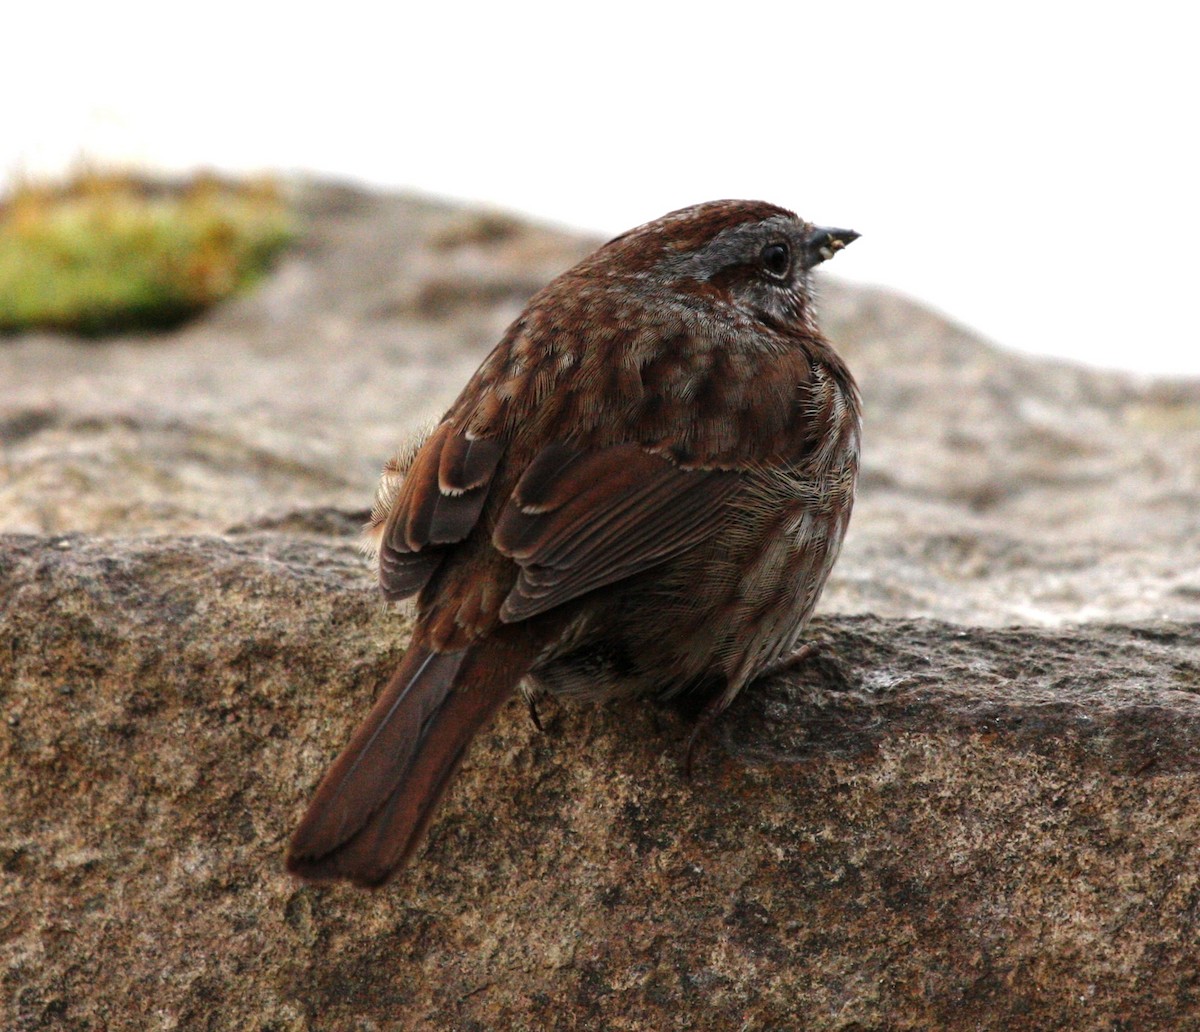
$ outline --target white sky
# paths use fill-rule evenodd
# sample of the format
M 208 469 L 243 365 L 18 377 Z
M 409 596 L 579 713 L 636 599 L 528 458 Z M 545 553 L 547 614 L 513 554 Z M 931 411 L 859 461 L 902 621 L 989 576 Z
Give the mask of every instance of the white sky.
M 1199 34 L 1185 3 L 1026 3 L 891 3 L 587 4 L 367 4 L 165 3 L 112 0 L 37 5 L 6 13 L 0 77 L 0 171 L 59 169 L 77 157 L 181 168 L 312 170 L 368 183 L 481 200 L 570 225 L 613 233 L 691 202 L 719 197 L 759 197 L 794 208 L 813 221 L 856 228 L 864 237 L 835 264 L 843 278 L 890 285 L 925 301 L 1008 346 L 1143 371 L 1200 374 L 1200 332 L 1192 309 L 1200 233 Z

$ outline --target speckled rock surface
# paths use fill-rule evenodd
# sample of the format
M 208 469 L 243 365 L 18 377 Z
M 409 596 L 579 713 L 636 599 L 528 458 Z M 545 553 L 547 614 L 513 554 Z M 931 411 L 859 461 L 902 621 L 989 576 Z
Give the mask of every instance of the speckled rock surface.
M 440 410 L 533 290 L 595 242 L 429 202 L 310 185 L 297 187 L 309 234 L 260 291 L 169 337 L 84 344 L 39 335 L 0 341 L 0 904 L 0 1027 L 22 1029 L 924 1029 L 1181 1029 L 1200 1024 L 1200 625 L 1200 382 L 1147 382 L 1004 354 L 912 303 L 880 291 L 827 284 L 824 322 L 863 383 L 867 414 L 865 474 L 854 523 L 814 632 L 823 650 L 806 668 L 746 692 L 715 732 L 690 783 L 678 769 L 689 726 L 677 713 L 640 706 L 546 706 L 543 736 L 515 701 L 477 745 L 412 871 L 378 894 L 297 886 L 281 873 L 282 846 L 314 783 L 405 646 L 406 615 L 379 602 L 354 540 L 381 464 L 407 429 Z
M 7 722 L 3 764 L 7 820 L 1 841 L 4 986 L 17 1028 L 1172 1028 L 1171 1015 L 1196 1014 L 1200 809 L 1200 628 L 1190 625 L 991 630 L 867 617 L 828 619 L 818 629 L 823 659 L 742 697 L 688 782 L 678 770 L 688 725 L 673 713 L 636 706 L 547 706 L 547 734 L 538 734 L 516 700 L 476 748 L 417 866 L 380 894 L 296 886 L 280 870 L 282 840 L 306 793 L 396 655 L 396 621 L 367 588 L 352 546 L 258 534 L 243 537 L 103 540 L 6 537 L 0 564 Z

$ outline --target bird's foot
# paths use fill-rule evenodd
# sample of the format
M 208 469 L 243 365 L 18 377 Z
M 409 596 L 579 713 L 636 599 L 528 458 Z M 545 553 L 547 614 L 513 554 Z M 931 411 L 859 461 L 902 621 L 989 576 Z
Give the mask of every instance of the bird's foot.
M 817 657 L 820 651 L 820 645 L 815 642 L 807 642 L 792 652 L 773 661 L 755 675 L 755 680 L 770 678 L 785 672 L 795 671 L 809 661 Z

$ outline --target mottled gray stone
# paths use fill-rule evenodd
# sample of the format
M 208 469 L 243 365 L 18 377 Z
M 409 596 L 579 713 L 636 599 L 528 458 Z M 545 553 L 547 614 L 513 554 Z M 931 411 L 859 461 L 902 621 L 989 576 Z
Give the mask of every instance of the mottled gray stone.
M 1198 1024 L 1200 790 L 1200 382 L 1139 380 L 1008 354 L 887 291 L 826 283 L 824 321 L 864 386 L 867 448 L 859 506 L 813 635 L 823 647 L 806 667 L 747 691 L 710 737 L 690 782 L 680 774 L 687 719 L 646 705 L 546 705 L 541 736 L 515 700 L 479 742 L 414 867 L 381 893 L 297 886 L 282 874 L 282 845 L 315 782 L 404 648 L 408 617 L 380 603 L 355 542 L 378 468 L 406 431 L 444 406 L 532 291 L 596 242 L 444 204 L 299 183 L 308 234 L 259 291 L 169 336 L 83 343 L 37 334 L 0 342 L 0 827 L 0 1026 L 37 1028 L 490 1029 L 1183 1029 Z

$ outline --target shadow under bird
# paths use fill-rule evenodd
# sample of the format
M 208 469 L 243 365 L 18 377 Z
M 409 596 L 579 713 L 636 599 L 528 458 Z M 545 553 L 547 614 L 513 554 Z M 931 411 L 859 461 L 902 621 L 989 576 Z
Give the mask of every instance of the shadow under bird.
M 596 698 L 706 692 L 708 719 L 721 712 L 747 683 L 793 656 L 840 549 L 853 504 L 860 443 L 860 403 L 851 373 L 817 328 L 810 271 L 857 237 L 853 231 L 816 227 L 767 202 L 725 200 L 684 208 L 617 237 L 536 294 L 443 417 L 416 449 L 386 469 L 373 523 L 382 589 L 389 600 L 417 595 L 415 632 L 404 660 L 325 777 L 289 843 L 287 869 L 304 878 L 381 885 L 410 858 L 471 741 L 522 683 L 527 693 Z

